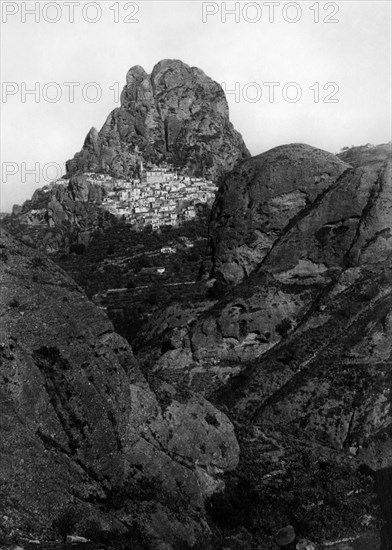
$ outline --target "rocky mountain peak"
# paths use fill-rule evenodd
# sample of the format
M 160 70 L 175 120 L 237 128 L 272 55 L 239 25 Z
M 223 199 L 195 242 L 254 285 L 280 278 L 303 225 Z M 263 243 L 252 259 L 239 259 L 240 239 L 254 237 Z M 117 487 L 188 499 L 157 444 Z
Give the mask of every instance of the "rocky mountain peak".
M 214 178 L 233 168 L 238 161 L 249 157 L 249 153 L 240 135 L 230 122 L 227 100 L 221 86 L 196 67 L 191 67 L 179 60 L 164 59 L 155 65 L 150 75 L 138 64 L 127 72 L 126 83 L 121 95 L 121 106 L 112 111 L 99 133 L 90 131 L 82 149 L 73 159 L 67 162 L 67 175 L 87 171 L 102 171 L 112 175 L 129 177 L 135 174 L 137 163 L 142 159 L 147 165 L 166 161 L 185 168 L 189 174 L 202 175 Z
M 84 147 L 88 147 L 93 149 L 94 151 L 98 153 L 99 151 L 99 134 L 96 128 L 92 127 L 85 138 Z

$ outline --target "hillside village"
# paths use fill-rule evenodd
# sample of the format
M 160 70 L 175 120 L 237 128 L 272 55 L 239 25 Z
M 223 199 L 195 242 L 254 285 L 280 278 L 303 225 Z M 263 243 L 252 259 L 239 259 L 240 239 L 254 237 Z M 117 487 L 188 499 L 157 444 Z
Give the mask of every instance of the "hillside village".
M 137 231 L 149 227 L 156 230 L 164 226 L 179 226 L 188 221 L 195 219 L 197 214 L 196 206 L 202 204 L 210 207 L 214 201 L 218 187 L 213 182 L 202 177 L 196 177 L 190 176 L 168 165 L 144 169 L 141 162 L 138 171 L 139 177 L 127 180 L 110 176 L 106 174 L 86 172 L 82 175 L 84 181 L 100 186 L 103 191 L 100 197 L 96 196 L 92 199 L 93 203 L 98 204 L 113 215 L 130 225 Z M 36 191 L 32 199 L 25 202 L 23 206 L 14 205 L 12 213 L 15 217 L 22 213 L 24 222 L 30 225 L 45 227 L 48 223 L 51 228 L 55 223 L 47 214 L 47 205 L 44 197 L 57 188 L 68 188 L 71 180 L 67 178 L 61 178 Z M 83 200 L 90 200 L 87 194 Z
M 110 184 L 110 189 L 104 198 L 102 204 L 108 211 L 139 229 L 150 226 L 155 230 L 162 226 L 177 226 L 196 217 L 196 205 L 201 203 L 209 205 L 213 203 L 218 188 L 212 181 L 181 174 L 170 166 L 160 166 L 145 171 L 141 163 L 139 173 L 140 177 L 128 181 L 121 179 L 109 178 L 105 175 L 89 173 L 85 174 L 88 180 L 97 183 Z

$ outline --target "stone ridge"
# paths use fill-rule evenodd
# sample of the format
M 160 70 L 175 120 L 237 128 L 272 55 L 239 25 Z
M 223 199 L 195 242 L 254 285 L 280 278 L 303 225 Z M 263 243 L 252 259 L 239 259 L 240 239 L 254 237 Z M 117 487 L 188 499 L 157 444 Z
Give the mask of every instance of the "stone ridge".
M 150 164 L 159 164 L 166 161 L 186 170 L 189 175 L 202 176 L 214 179 L 224 172 L 233 168 L 237 162 L 250 156 L 241 136 L 229 121 L 228 104 L 222 87 L 197 68 L 188 66 L 183 61 L 166 59 L 157 63 L 149 76 L 141 66 L 134 66 L 127 72 L 126 83 L 121 95 L 121 105 L 111 112 L 99 133 L 94 127 L 87 135 L 82 150 L 67 162 L 67 176 L 78 172 L 99 171 L 115 176 L 128 178 L 136 176 L 138 164 L 141 160 Z
M 140 371 L 128 343 L 115 333 L 106 315 L 89 301 L 80 287 L 67 275 L 44 256 L 23 246 L 1 229 L 0 270 L 2 289 L 0 298 L 2 311 L 0 353 L 2 367 L 0 381 L 1 420 L 0 427 L 0 480 L 2 491 L 0 503 L 0 530 L 2 538 L 12 533 L 29 538 L 47 535 L 72 512 L 75 522 L 65 527 L 82 536 L 92 524 L 95 535 L 103 530 L 114 535 L 129 532 L 131 523 L 145 543 L 142 548 L 160 549 L 191 545 L 208 534 L 204 517 L 204 499 L 224 486 L 220 474 L 237 466 L 239 450 L 232 425 L 226 417 L 202 397 L 191 393 L 181 394 L 172 387 L 151 378 L 148 383 Z M 131 540 L 138 549 L 137 538 Z

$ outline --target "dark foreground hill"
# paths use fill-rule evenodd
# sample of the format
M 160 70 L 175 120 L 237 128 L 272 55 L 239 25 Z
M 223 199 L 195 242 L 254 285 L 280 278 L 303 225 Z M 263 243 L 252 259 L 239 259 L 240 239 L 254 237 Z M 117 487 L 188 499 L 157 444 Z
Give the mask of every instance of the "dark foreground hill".
M 1 291 L 1 360 L 0 395 L 1 411 L 0 434 L 0 546 L 28 539 L 48 540 L 67 535 L 83 535 L 106 544 L 105 548 L 118 547 L 115 542 L 123 540 L 134 549 L 192 548 L 210 545 L 210 531 L 206 522 L 205 500 L 223 487 L 223 473 L 237 466 L 239 449 L 232 425 L 227 417 L 202 397 L 190 392 L 181 392 L 151 376 L 148 381 L 141 373 L 128 343 L 115 333 L 106 315 L 89 301 L 80 287 L 52 262 L 32 249 L 26 248 L 2 230 L 0 249 Z

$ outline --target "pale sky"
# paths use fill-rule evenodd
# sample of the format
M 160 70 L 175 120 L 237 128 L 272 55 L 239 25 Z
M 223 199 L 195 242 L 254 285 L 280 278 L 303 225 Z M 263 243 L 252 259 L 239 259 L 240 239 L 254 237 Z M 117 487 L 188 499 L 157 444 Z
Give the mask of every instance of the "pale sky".
M 202 69 L 206 74 L 233 92 L 227 94 L 231 120 L 241 133 L 253 156 L 284 143 L 303 142 L 337 153 L 343 146 L 386 143 L 391 139 L 391 1 L 319 1 L 279 2 L 273 7 L 270 2 L 237 2 L 161 1 L 132 2 L 111 0 L 67 2 L 63 1 L 18 2 L 2 0 L 1 72 L 2 96 L 1 160 L 2 164 L 1 211 L 10 211 L 12 205 L 30 198 L 34 190 L 60 174 L 65 162 L 81 149 L 85 136 L 93 125 L 99 130 L 112 109 L 119 105 L 117 90 L 124 88 L 126 72 L 134 65 L 142 65 L 148 73 L 158 61 L 165 58 L 175 58 Z M 276 82 L 274 100 L 269 102 L 269 82 Z M 78 83 L 71 102 L 71 86 L 63 83 Z M 98 90 L 102 96 L 95 102 L 91 101 Z M 33 14 L 25 13 L 36 5 L 38 9 Z M 25 173 L 34 170 L 39 162 L 37 175 Z M 36 88 L 37 96 L 24 92 Z M 224 10 L 237 10 L 235 14 L 226 13 L 226 23 Z

